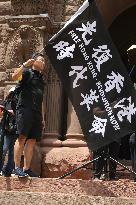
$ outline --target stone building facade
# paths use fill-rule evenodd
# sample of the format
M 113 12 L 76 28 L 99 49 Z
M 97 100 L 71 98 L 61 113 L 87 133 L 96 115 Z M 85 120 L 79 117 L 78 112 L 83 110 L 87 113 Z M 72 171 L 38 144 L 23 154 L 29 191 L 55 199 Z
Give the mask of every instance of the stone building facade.
M 0 99 L 3 99 L 10 87 L 16 83 L 11 80 L 11 75 L 14 69 L 26 60 L 31 57 L 33 52 L 41 50 L 46 44 L 52 35 L 58 31 L 63 25 L 75 12 L 84 1 L 82 0 L 23 0 L 0 0 Z M 79 165 L 91 159 L 91 151 L 88 150 L 86 143 L 75 112 L 63 89 L 61 83 L 52 67 L 46 58 L 46 69 L 45 73 L 47 80 L 47 85 L 45 89 L 44 104 L 46 108 L 45 118 L 46 122 L 46 128 L 41 143 L 36 146 L 32 164 L 34 170 L 41 174 L 42 177 L 57 177 Z M 110 32 L 113 39 L 123 59 L 125 59 L 126 54 L 126 50 L 136 39 L 135 31 L 133 23 L 136 11 L 136 0 L 95 0 L 103 17 L 105 23 Z M 85 179 L 91 177 L 91 172 L 90 167 L 86 167 L 70 177 L 84 178 Z M 129 33 L 125 30 L 128 25 Z M 124 18 L 126 25 L 124 26 Z

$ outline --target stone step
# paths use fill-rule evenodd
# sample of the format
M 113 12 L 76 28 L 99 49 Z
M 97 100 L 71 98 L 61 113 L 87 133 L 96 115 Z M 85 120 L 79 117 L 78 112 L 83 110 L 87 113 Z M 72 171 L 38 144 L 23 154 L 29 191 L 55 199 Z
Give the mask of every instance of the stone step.
M 46 193 L 40 192 L 42 193 L 24 192 L 12 192 L 14 191 L 9 192 L 5 191 L 7 192 L 0 192 L 0 204 L 3 205 L 65 205 L 111 205 L 136 205 L 136 198 L 132 198 L 116 197 L 109 197 L 93 196 L 81 195 L 61 194 Z
M 81 195 L 91 196 L 112 197 L 128 197 L 135 198 L 136 200 L 136 183 L 131 180 L 127 179 L 121 179 L 117 181 L 99 181 L 75 179 L 62 179 L 40 178 L 30 178 L 20 179 L 17 177 L 0 177 L 0 193 L 6 192 L 9 191 L 15 192 L 19 192 L 23 194 L 23 192 L 27 193 L 31 192 L 36 193 L 43 193 L 62 194 L 78 196 Z

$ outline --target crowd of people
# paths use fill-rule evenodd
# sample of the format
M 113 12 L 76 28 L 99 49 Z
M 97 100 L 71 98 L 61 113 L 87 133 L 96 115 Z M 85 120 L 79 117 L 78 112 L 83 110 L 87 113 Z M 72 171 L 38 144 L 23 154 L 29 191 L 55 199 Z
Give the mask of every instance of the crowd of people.
M 115 180 L 119 178 L 116 175 L 117 162 L 119 154 L 121 142 L 121 140 L 117 140 L 105 146 L 100 148 L 97 150 L 93 152 L 93 157 L 94 161 L 93 166 L 94 180 L 102 180 L 106 178 L 107 178 L 110 180 Z M 129 145 L 132 168 L 133 178 L 136 183 L 136 181 L 136 141 L 136 136 L 135 132 L 129 135 Z M 95 115 L 104 114 L 104 111 L 100 110 L 98 106 L 97 108 L 94 109 L 94 111 Z M 134 82 L 134 88 L 136 91 L 136 85 Z M 97 159 L 98 157 L 98 160 L 94 160 Z M 112 158 L 113 160 L 109 159 Z
M 44 89 L 45 81 L 43 75 L 43 71 L 45 67 L 45 62 L 44 58 L 42 54 L 36 54 L 35 57 L 28 60 L 15 70 L 12 76 L 13 80 L 18 82 L 16 86 L 11 88 L 8 92 L 8 94 L 4 101 L 3 105 L 0 105 L 0 118 L 2 119 L 0 123 L 0 166 L 1 176 L 10 177 L 13 173 L 19 177 L 40 177 L 31 170 L 31 162 L 33 154 L 34 147 L 36 142 L 40 141 L 42 135 L 42 131 L 44 127 L 44 123 L 43 98 Z M 94 179 L 99 180 L 104 179 L 103 175 L 105 168 L 105 159 L 107 154 L 117 160 L 119 152 L 120 145 L 120 141 L 114 141 L 108 145 L 101 148 L 93 152 L 93 158 L 98 160 L 94 160 L 93 166 L 94 174 Z M 132 168 L 135 173 L 136 171 L 136 137 L 135 133 L 132 133 L 129 141 L 132 164 Z M 109 160 L 109 180 L 116 180 L 116 169 L 117 165 L 115 161 Z M 94 110 L 95 114 L 104 113 L 101 111 L 98 108 Z M 24 156 L 23 167 L 22 165 L 21 158 L 22 154 Z M 8 151 L 8 158 L 5 164 L 5 157 Z M 136 181 L 136 176 L 134 173 L 134 181 Z
M 26 176 L 35 177 L 39 176 L 31 170 L 31 162 L 33 154 L 34 147 L 36 142 L 40 141 L 42 135 L 42 131 L 44 123 L 43 109 L 42 100 L 43 102 L 44 85 L 45 83 L 42 72 L 45 67 L 45 61 L 43 55 L 37 53 L 34 58 L 30 59 L 14 71 L 12 77 L 15 81 L 19 80 L 16 86 L 10 90 L 8 96 L 4 101 L 4 105 L 0 105 L 0 114 L 2 118 L 0 127 L 1 135 L 0 151 L 1 153 L 0 166 L 1 174 L 6 177 L 9 176 L 13 173 L 19 177 L 28 177 Z M 8 150 L 8 158 L 6 166 L 4 160 Z M 21 157 L 23 153 L 24 158 L 23 167 L 21 165 Z M 13 120 L 16 120 L 14 125 Z M 10 121 L 12 117 L 12 124 Z
M 120 146 L 121 141 L 113 141 L 113 142 L 105 146 L 100 148 L 97 150 L 93 152 L 93 159 L 94 161 L 93 166 L 94 180 L 96 181 L 108 179 L 111 180 L 118 180 L 118 176 L 116 175 L 116 171 L 118 159 L 119 154 Z M 131 159 L 133 178 L 134 182 L 136 182 L 136 134 L 134 133 L 132 133 L 129 137 L 129 144 Z M 96 159 L 98 160 L 95 160 Z

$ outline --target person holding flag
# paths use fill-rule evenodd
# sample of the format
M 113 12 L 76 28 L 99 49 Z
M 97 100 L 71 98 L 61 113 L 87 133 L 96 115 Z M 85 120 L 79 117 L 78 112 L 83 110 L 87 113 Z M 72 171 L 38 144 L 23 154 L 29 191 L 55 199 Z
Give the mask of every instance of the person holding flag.
M 43 75 L 42 73 L 45 67 L 45 62 L 44 58 L 42 54 L 36 54 L 34 58 L 28 60 L 19 68 L 15 70 L 12 76 L 13 80 L 18 80 L 19 77 L 22 76 L 22 80 L 19 83 L 19 87 L 21 87 L 20 92 L 18 96 L 18 101 L 17 105 L 16 118 L 17 128 L 19 135 L 18 139 L 16 140 L 15 147 L 14 155 L 15 165 L 15 174 L 19 177 L 28 177 L 26 176 L 34 177 L 38 177 L 38 175 L 33 172 L 30 168 L 31 161 L 32 159 L 33 151 L 36 141 L 40 141 L 42 133 L 42 121 L 44 120 L 44 116 L 42 116 L 42 105 L 44 89 L 44 82 Z M 24 164 L 23 171 L 20 166 L 21 156 L 23 152 L 24 150 Z

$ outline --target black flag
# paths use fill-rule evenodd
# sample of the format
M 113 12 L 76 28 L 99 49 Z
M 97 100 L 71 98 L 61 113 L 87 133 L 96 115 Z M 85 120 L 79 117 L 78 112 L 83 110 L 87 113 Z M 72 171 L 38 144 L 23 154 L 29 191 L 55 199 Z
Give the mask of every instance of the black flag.
M 45 48 L 46 53 L 50 60 L 63 84 L 74 107 L 81 125 L 82 130 L 90 149 L 95 150 L 134 131 L 136 126 L 136 104 L 135 91 L 132 83 L 124 65 L 121 60 L 119 55 L 105 27 L 99 12 L 94 1 L 90 3 L 86 0 L 84 3 L 75 14 L 56 35 L 51 38 L 48 44 Z

